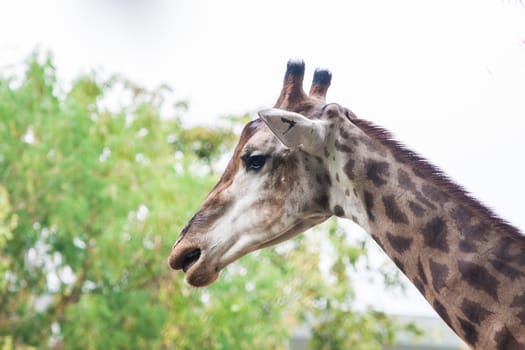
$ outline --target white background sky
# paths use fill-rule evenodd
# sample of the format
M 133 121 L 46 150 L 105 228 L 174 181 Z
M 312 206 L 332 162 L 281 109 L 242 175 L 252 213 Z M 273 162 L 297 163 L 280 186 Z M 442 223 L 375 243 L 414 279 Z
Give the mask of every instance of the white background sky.
M 97 69 L 108 74 L 117 72 L 152 88 L 164 82 L 174 87 L 177 98 L 190 100 L 188 123 L 213 123 L 218 116 L 251 112 L 273 105 L 279 93 L 286 63 L 289 57 L 303 57 L 307 64 L 306 81 L 310 80 L 314 67 L 321 66 L 332 69 L 333 77 L 327 100 L 349 107 L 360 117 L 371 120 L 391 130 L 397 138 L 435 163 L 507 220 L 525 230 L 525 62 L 525 5 L 513 0 L 461 0 L 423 1 L 411 0 L 311 1 L 115 0 L 28 0 L 0 1 L 0 69 L 5 69 L 23 60 L 35 48 L 52 51 L 61 78 L 66 82 L 81 74 Z

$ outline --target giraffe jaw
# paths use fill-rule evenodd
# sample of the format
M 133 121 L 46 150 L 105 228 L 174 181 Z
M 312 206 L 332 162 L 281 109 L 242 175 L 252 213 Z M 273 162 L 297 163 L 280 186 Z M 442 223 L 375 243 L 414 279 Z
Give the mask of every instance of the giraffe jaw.
M 256 250 L 261 249 L 268 247 L 273 246 L 288 240 L 301 233 L 305 231 L 309 228 L 313 226 L 323 222 L 328 219 L 332 215 L 322 214 L 318 214 L 305 217 L 304 220 L 294 225 L 289 229 L 280 235 L 269 240 L 259 245 Z
M 253 251 L 276 245 L 293 237 L 303 232 L 309 228 L 328 219 L 332 215 L 322 214 L 306 215 L 305 220 L 293 225 L 283 232 L 267 240 L 255 242 L 247 237 L 239 238 L 236 243 L 230 246 L 224 251 L 221 252 L 215 248 L 200 246 L 186 237 L 179 239 L 173 248 L 169 258 L 169 264 L 173 270 L 182 270 L 185 274 L 185 281 L 190 285 L 194 287 L 204 287 L 209 285 L 216 281 L 220 272 L 223 268 L 247 254 Z

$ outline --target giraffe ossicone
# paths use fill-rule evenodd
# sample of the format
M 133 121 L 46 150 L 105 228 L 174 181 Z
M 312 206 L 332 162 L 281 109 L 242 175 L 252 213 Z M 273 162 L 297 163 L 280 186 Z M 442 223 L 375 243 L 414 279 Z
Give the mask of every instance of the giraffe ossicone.
M 355 116 L 351 111 L 337 104 L 325 104 L 325 96 L 331 81 L 331 74 L 325 70 L 316 70 L 309 94 L 303 92 L 304 62 L 293 61 L 288 63 L 282 89 L 274 108 L 259 111 L 260 118 L 246 124 L 227 168 L 198 211 L 183 230 L 171 251 L 169 263 L 172 268 L 184 270 L 187 283 L 195 287 L 205 286 L 215 281 L 224 267 L 252 251 L 280 243 L 324 221 L 334 215 L 352 220 L 368 232 L 419 290 L 442 318 L 459 336 L 475 349 L 525 350 L 525 238 L 521 232 L 501 219 L 451 181 L 438 169 L 394 140 L 387 131 Z

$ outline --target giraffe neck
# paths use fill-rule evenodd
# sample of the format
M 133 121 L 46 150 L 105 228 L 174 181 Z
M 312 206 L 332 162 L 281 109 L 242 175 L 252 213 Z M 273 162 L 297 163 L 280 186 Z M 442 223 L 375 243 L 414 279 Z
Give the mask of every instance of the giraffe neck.
M 442 173 L 410 151 L 395 143 L 386 132 L 364 121 L 359 120 L 344 125 L 330 135 L 331 146 L 324 150 L 326 161 L 334 183 L 330 195 L 330 207 L 335 215 L 350 218 L 367 230 L 389 256 L 418 289 L 448 325 L 473 348 L 488 349 L 525 349 L 525 328 L 525 238 L 514 228 L 501 220 L 445 177 Z

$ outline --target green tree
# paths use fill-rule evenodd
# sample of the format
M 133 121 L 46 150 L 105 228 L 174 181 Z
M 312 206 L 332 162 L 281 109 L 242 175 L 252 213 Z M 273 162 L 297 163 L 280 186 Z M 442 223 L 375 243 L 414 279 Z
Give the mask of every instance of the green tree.
M 17 225 L 17 216 L 11 213 L 11 206 L 8 193 L 4 186 L 0 184 L 0 249 L 6 246 L 7 242 L 13 238 L 13 231 Z M 11 264 L 10 256 L 0 256 L 0 293 L 5 293 L 7 289 L 7 273 Z
M 103 80 L 95 74 L 80 77 L 67 90 L 56 80 L 56 71 L 51 59 L 34 54 L 28 59 L 24 76 L 0 76 L 0 346 L 82 349 L 195 349 L 286 348 L 291 330 L 301 322 L 315 320 L 313 344 L 315 348 L 349 348 L 338 334 L 350 331 L 367 340 L 365 350 L 391 342 L 399 326 L 381 313 L 354 314 L 351 310 L 353 295 L 349 274 L 354 263 L 365 255 L 364 244 L 352 245 L 342 239 L 342 231 L 329 223 L 317 235 L 327 235 L 336 250 L 332 271 L 337 279 L 337 285 L 329 284 L 319 270 L 320 252 L 311 249 L 309 234 L 275 249 L 270 249 L 247 256 L 226 269 L 218 282 L 204 290 L 191 289 L 183 283 L 181 275 L 168 269 L 166 259 L 180 229 L 194 213 L 217 178 L 210 165 L 231 147 L 236 137 L 230 128 L 183 128 L 179 118 L 186 108 L 185 102 L 167 106 L 172 93 L 165 85 L 151 91 L 117 76 Z

